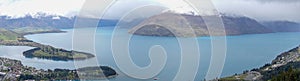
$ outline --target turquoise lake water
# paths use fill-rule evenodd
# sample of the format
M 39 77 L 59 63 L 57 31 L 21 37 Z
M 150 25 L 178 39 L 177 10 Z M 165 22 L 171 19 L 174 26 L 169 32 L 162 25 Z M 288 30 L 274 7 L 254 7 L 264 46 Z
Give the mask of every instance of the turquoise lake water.
M 281 33 L 259 34 L 246 35 L 234 36 L 227 36 L 227 55 L 223 71 L 221 76 L 223 77 L 243 72 L 243 71 L 262 66 L 267 63 L 271 62 L 277 55 L 283 52 L 300 45 L 300 41 L 299 32 L 290 32 L 286 33 Z M 160 79 L 158 80 L 164 81 L 168 81 L 173 79 L 177 72 L 180 64 L 180 48 L 176 39 L 172 37 L 160 37 L 138 36 L 133 36 L 130 43 L 130 49 L 131 57 L 134 63 L 139 66 L 144 67 L 150 64 L 150 60 L 148 57 L 148 52 L 149 48 L 153 45 L 162 45 L 165 49 L 167 53 L 167 61 L 166 65 L 159 75 L 155 76 Z M 123 74 L 118 68 L 113 58 L 111 50 L 111 39 L 113 28 L 106 27 L 104 28 L 97 29 L 96 36 L 96 52 L 98 61 L 100 65 L 105 65 L 110 66 L 116 69 L 120 74 L 119 76 L 113 79 L 109 79 L 112 81 L 134 81 L 139 79 L 134 79 Z M 31 66 L 41 69 L 46 69 L 63 68 L 74 69 L 75 67 L 73 61 L 56 61 L 41 59 L 33 58 L 35 59 L 26 58 L 22 56 L 22 52 L 26 50 L 33 48 L 31 47 L 19 47 L 21 46 L 14 47 L 4 46 L 0 46 L 0 56 L 5 57 L 21 60 L 24 65 Z M 26 38 L 44 44 L 51 45 L 55 47 L 67 49 L 72 49 L 72 29 L 64 29 L 68 33 L 51 33 L 43 34 L 27 35 Z M 203 80 L 205 76 L 209 66 L 211 53 L 211 41 L 210 37 L 199 37 L 198 40 L 200 52 L 200 64 L 197 74 L 196 81 Z M 94 31 L 87 28 L 86 29 L 82 29 L 82 31 Z M 154 79 L 150 79 L 146 81 L 150 81 Z

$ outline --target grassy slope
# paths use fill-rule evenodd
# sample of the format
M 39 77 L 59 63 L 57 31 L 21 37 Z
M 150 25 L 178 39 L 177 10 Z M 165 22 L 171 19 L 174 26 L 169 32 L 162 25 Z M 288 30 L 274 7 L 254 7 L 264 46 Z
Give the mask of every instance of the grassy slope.
M 24 28 L 20 28 L 10 29 L 0 28 L 0 41 L 2 41 L 1 45 L 7 45 L 24 46 L 31 46 L 43 49 L 50 49 L 46 51 L 38 50 L 33 50 L 35 51 L 30 53 L 32 53 L 34 57 L 41 57 L 58 58 L 62 58 L 62 60 L 75 59 L 83 59 L 87 58 L 94 57 L 93 55 L 86 53 L 73 51 L 69 51 L 52 47 L 53 46 L 48 46 L 33 42 L 33 41 L 28 40 L 22 36 L 28 34 L 42 33 L 59 32 L 64 32 L 57 29 L 49 28 L 44 28 L 26 27 L 22 27 Z M 26 40 L 27 41 L 22 41 L 22 40 Z
M 17 40 L 17 39 L 19 36 L 20 35 L 12 31 L 2 28 L 0 28 L 0 40 L 5 41 Z

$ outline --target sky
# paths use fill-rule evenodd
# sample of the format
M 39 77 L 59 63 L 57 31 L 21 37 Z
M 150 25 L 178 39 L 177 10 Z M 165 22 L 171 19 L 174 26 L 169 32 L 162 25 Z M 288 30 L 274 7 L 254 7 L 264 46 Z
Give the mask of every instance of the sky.
M 219 12 L 229 14 L 242 16 L 246 16 L 260 21 L 281 20 L 287 20 L 291 21 L 300 22 L 300 0 L 212 0 L 216 8 Z M 0 0 L 0 15 L 6 15 L 10 16 L 17 17 L 23 16 L 27 14 L 34 14 L 40 12 L 65 16 L 69 16 L 70 17 L 75 15 L 79 12 L 85 1 L 86 0 Z M 188 5 L 181 0 L 120 0 L 110 8 L 107 13 L 108 13 L 107 18 L 115 19 L 120 17 L 126 12 L 131 9 L 147 5 L 156 5 L 151 12 L 151 7 L 143 11 L 145 13 L 158 12 L 152 11 L 158 8 L 168 7 L 169 8 L 175 10 L 179 12 L 186 12 L 192 10 Z
M 229 0 L 231 1 L 225 0 L 214 0 L 215 5 L 219 12 L 230 14 L 235 14 L 249 17 L 254 18 L 254 19 L 263 21 L 270 20 L 287 20 L 291 21 L 300 22 L 300 0 Z
M 0 0 L 0 15 L 18 16 L 21 16 L 25 14 L 34 14 L 38 12 L 41 12 L 50 14 L 63 15 L 67 15 L 67 16 L 71 15 L 75 15 L 74 12 L 78 12 L 83 4 L 84 4 L 84 0 Z

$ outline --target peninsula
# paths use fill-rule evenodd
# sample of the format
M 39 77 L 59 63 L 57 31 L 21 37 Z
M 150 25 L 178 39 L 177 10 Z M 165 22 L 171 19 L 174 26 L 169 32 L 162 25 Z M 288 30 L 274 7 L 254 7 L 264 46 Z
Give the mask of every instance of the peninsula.
M 61 32 L 65 32 L 55 29 L 36 28 L 30 28 L 14 29 L 10 29 L 0 28 L 0 45 L 13 46 L 25 46 L 36 47 L 36 48 L 23 52 L 23 54 L 25 57 L 32 58 L 37 57 L 35 58 L 40 58 L 56 60 L 60 60 L 64 61 L 71 60 L 81 60 L 90 58 L 95 57 L 93 54 L 85 53 L 72 50 L 70 51 L 58 48 L 53 47 L 48 45 L 44 45 L 27 39 L 23 36 L 29 34 L 43 33 L 47 33 L 56 32 L 54 33 Z

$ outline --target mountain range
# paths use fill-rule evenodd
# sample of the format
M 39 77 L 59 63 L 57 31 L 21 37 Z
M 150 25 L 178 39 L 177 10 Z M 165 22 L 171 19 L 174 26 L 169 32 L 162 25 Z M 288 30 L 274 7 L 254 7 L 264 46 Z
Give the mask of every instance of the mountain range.
M 188 37 L 194 35 L 193 32 L 197 36 L 222 35 L 224 30 L 222 30 L 213 25 L 210 28 L 211 32 L 208 32 L 208 28 L 207 28 L 206 24 L 215 24 L 216 22 L 205 23 L 203 19 L 204 16 L 199 16 L 190 14 L 184 14 L 168 12 L 165 12 L 160 14 L 152 16 L 148 18 L 142 19 L 136 19 L 129 22 L 127 21 L 122 22 L 122 21 L 111 19 L 101 19 L 98 23 L 98 27 L 116 26 L 118 24 L 124 28 L 129 29 L 129 33 L 138 35 L 155 36 L 174 36 L 173 32 L 179 36 L 184 37 Z M 226 35 L 231 35 L 254 34 L 266 33 L 281 32 L 300 32 L 300 24 L 295 22 L 287 21 L 269 21 L 259 22 L 254 19 L 248 17 L 240 16 L 235 16 L 237 17 L 231 16 L 221 15 L 222 20 L 226 31 Z M 26 15 L 27 16 L 16 18 L 12 18 L 8 16 L 0 16 L 0 28 L 4 28 L 11 29 L 26 27 L 47 28 L 55 28 L 59 29 L 72 28 L 75 23 L 77 16 L 72 17 L 68 17 L 53 15 L 42 15 L 38 16 Z M 82 21 L 79 27 L 92 27 L 91 23 L 99 20 L 92 18 L 79 18 L 83 20 Z M 213 16 L 205 16 L 208 19 Z M 189 29 L 190 26 L 193 30 Z
M 46 27 L 49 28 L 49 27 L 61 29 L 69 28 L 73 28 L 74 25 L 77 18 L 76 16 L 72 17 L 68 17 L 52 15 L 47 15 L 35 17 L 36 16 L 27 15 L 26 16 L 17 18 L 12 18 L 8 16 L 0 16 L 0 27 L 2 28 L 6 28 L 10 29 L 12 28 L 29 27 L 37 27 L 42 28 Z M 118 21 L 118 20 L 101 19 L 99 22 L 99 23 L 101 22 L 102 23 L 98 25 L 98 27 L 109 26 L 115 26 Z M 93 21 L 98 20 L 100 19 L 88 18 L 81 18 L 85 22 L 82 22 L 87 24 L 82 24 L 79 26 L 85 27 L 89 27 L 91 26 L 89 21 Z
M 263 25 L 268 28 L 272 30 L 272 31 L 279 32 L 299 32 L 300 30 L 300 24 L 295 22 L 287 21 L 269 21 L 265 22 L 262 22 Z
M 203 18 L 204 17 L 207 19 L 213 19 L 213 16 L 201 16 L 186 14 L 182 14 L 167 12 L 160 14 L 148 18 L 139 24 L 133 27 L 129 32 L 130 33 L 138 35 L 155 36 L 177 36 L 181 37 L 202 36 L 218 36 L 223 35 L 224 30 L 221 29 L 223 28 L 218 28 L 218 26 L 216 26 L 217 22 L 205 22 Z M 221 15 L 222 20 L 225 28 L 226 35 L 233 35 L 254 34 L 268 33 L 279 32 L 289 32 L 293 31 L 294 32 L 299 31 L 300 27 L 299 23 L 292 22 L 288 21 L 275 21 L 263 22 L 259 22 L 254 19 L 247 17 L 239 16 L 241 17 L 235 17 L 231 16 Z M 213 24 L 210 28 L 210 32 L 209 32 L 206 24 Z M 193 29 L 188 29 L 191 28 Z

